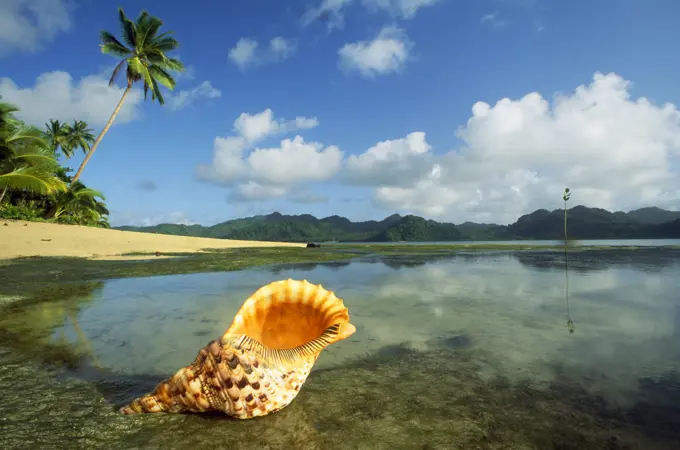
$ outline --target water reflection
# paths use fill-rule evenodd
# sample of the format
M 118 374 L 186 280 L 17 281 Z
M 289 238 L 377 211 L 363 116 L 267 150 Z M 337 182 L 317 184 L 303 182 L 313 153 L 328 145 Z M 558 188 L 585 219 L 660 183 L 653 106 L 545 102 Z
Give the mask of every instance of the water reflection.
M 7 316 L 2 329 L 31 333 L 31 340 L 55 340 L 61 335 L 66 342 L 88 342 L 102 369 L 83 364 L 77 375 L 110 404 L 117 405 L 146 392 L 179 367 L 189 364 L 206 341 L 222 334 L 245 298 L 260 286 L 277 278 L 303 278 L 337 292 L 346 302 L 358 331 L 349 341 L 325 350 L 305 387 L 304 394 L 267 424 L 298 426 L 299 435 L 286 434 L 288 445 L 305 435 L 318 448 L 335 448 L 327 436 L 345 439 L 346 448 L 356 448 L 361 442 L 408 443 L 409 433 L 432 444 L 450 448 L 452 432 L 471 449 L 483 433 L 494 442 L 520 442 L 522 436 L 540 448 L 555 448 L 547 436 L 554 432 L 566 441 L 561 448 L 585 448 L 597 441 L 602 446 L 610 438 L 582 421 L 600 420 L 626 435 L 626 423 L 641 426 L 651 439 L 665 439 L 672 435 L 672 420 L 677 421 L 680 354 L 680 278 L 680 251 L 570 252 L 570 280 L 570 313 L 579 330 L 571 335 L 564 327 L 564 260 L 559 252 L 464 254 L 444 257 L 368 258 L 348 263 L 263 267 L 248 271 L 115 280 L 97 286 L 92 294 L 30 305 Z M 210 426 L 210 418 L 154 418 L 134 420 L 167 421 L 189 427 Z M 41 310 L 52 303 L 57 312 L 44 321 Z M 242 432 L 263 433 L 263 425 L 247 424 Z M 80 334 L 63 312 L 72 307 Z M 513 436 L 512 427 L 525 433 Z M 367 425 L 374 427 L 371 439 Z M 490 418 L 481 425 L 481 416 Z
M 31 354 L 46 362 L 75 368 L 79 365 L 81 357 L 87 355 L 97 365 L 97 359 L 89 341 L 78 322 L 78 315 L 82 308 L 89 306 L 97 299 L 101 298 L 105 284 L 102 280 L 80 284 L 65 284 L 55 288 L 37 290 L 30 299 L 5 306 L 0 317 L 0 342 L 18 352 Z M 67 338 L 66 332 L 71 327 L 76 336 L 75 340 Z M 36 345 L 41 349 L 35 352 Z

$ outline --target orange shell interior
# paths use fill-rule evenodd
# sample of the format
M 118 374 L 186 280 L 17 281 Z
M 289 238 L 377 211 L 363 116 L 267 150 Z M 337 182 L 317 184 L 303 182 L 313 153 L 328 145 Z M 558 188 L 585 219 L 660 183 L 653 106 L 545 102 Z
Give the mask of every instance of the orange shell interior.
M 225 334 L 244 334 L 256 340 L 271 349 L 289 349 L 294 348 L 320 337 L 330 325 L 341 324 L 336 340 L 344 339 L 355 333 L 355 327 L 349 323 L 349 313 L 342 300 L 319 285 L 310 284 L 306 280 L 298 281 L 289 279 L 275 282 L 265 285 L 248 298 L 239 311 Z

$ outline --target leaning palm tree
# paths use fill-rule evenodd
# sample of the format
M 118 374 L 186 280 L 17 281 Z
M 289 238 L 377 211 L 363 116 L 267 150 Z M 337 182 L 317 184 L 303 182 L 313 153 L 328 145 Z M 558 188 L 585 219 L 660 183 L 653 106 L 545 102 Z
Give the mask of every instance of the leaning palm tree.
M 118 74 L 124 66 L 127 85 L 119 102 L 106 125 L 96 139 L 73 178 L 72 184 L 78 181 L 84 168 L 92 156 L 102 139 L 113 123 L 134 83 L 139 81 L 143 81 L 144 99 L 151 90 L 152 100 L 157 100 L 162 106 L 165 102 L 159 84 L 173 91 L 176 82 L 168 71 L 175 71 L 180 72 L 184 71 L 184 67 L 180 59 L 167 57 L 166 53 L 178 48 L 179 44 L 171 35 L 173 31 L 157 34 L 163 24 L 162 20 L 143 11 L 134 22 L 126 17 L 122 8 L 119 8 L 119 20 L 122 30 L 122 38 L 127 46 L 122 43 L 112 34 L 105 31 L 101 31 L 101 51 L 106 54 L 110 54 L 116 57 L 123 58 L 115 68 L 109 81 L 109 86 L 113 85 Z

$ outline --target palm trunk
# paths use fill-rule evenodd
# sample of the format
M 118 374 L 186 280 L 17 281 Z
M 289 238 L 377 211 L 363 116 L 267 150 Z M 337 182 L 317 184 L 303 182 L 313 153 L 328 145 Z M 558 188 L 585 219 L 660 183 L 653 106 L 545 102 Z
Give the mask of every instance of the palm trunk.
M 88 152 L 71 182 L 71 187 L 77 182 L 80 177 L 83 170 L 97 148 L 103 137 L 108 131 L 120 110 L 127 95 L 132 87 L 131 83 L 129 83 L 123 94 L 119 102 L 111 116 L 106 125 L 96 139 L 93 145 Z
M 0 195 L 0 204 L 1 204 L 8 190 L 8 187 L 5 187 Z

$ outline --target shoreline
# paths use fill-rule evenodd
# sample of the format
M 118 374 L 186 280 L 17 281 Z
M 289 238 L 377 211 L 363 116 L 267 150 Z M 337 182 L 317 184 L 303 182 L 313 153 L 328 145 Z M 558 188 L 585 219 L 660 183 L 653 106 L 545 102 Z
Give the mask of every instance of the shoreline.
M 232 248 L 304 248 L 307 244 L 301 243 L 236 240 L 166 235 L 109 229 L 78 225 L 71 225 L 15 220 L 0 219 L 0 260 L 31 257 L 76 257 L 92 259 L 140 259 L 140 254 L 154 254 L 158 252 L 164 257 L 170 253 L 181 253 L 192 254 Z

